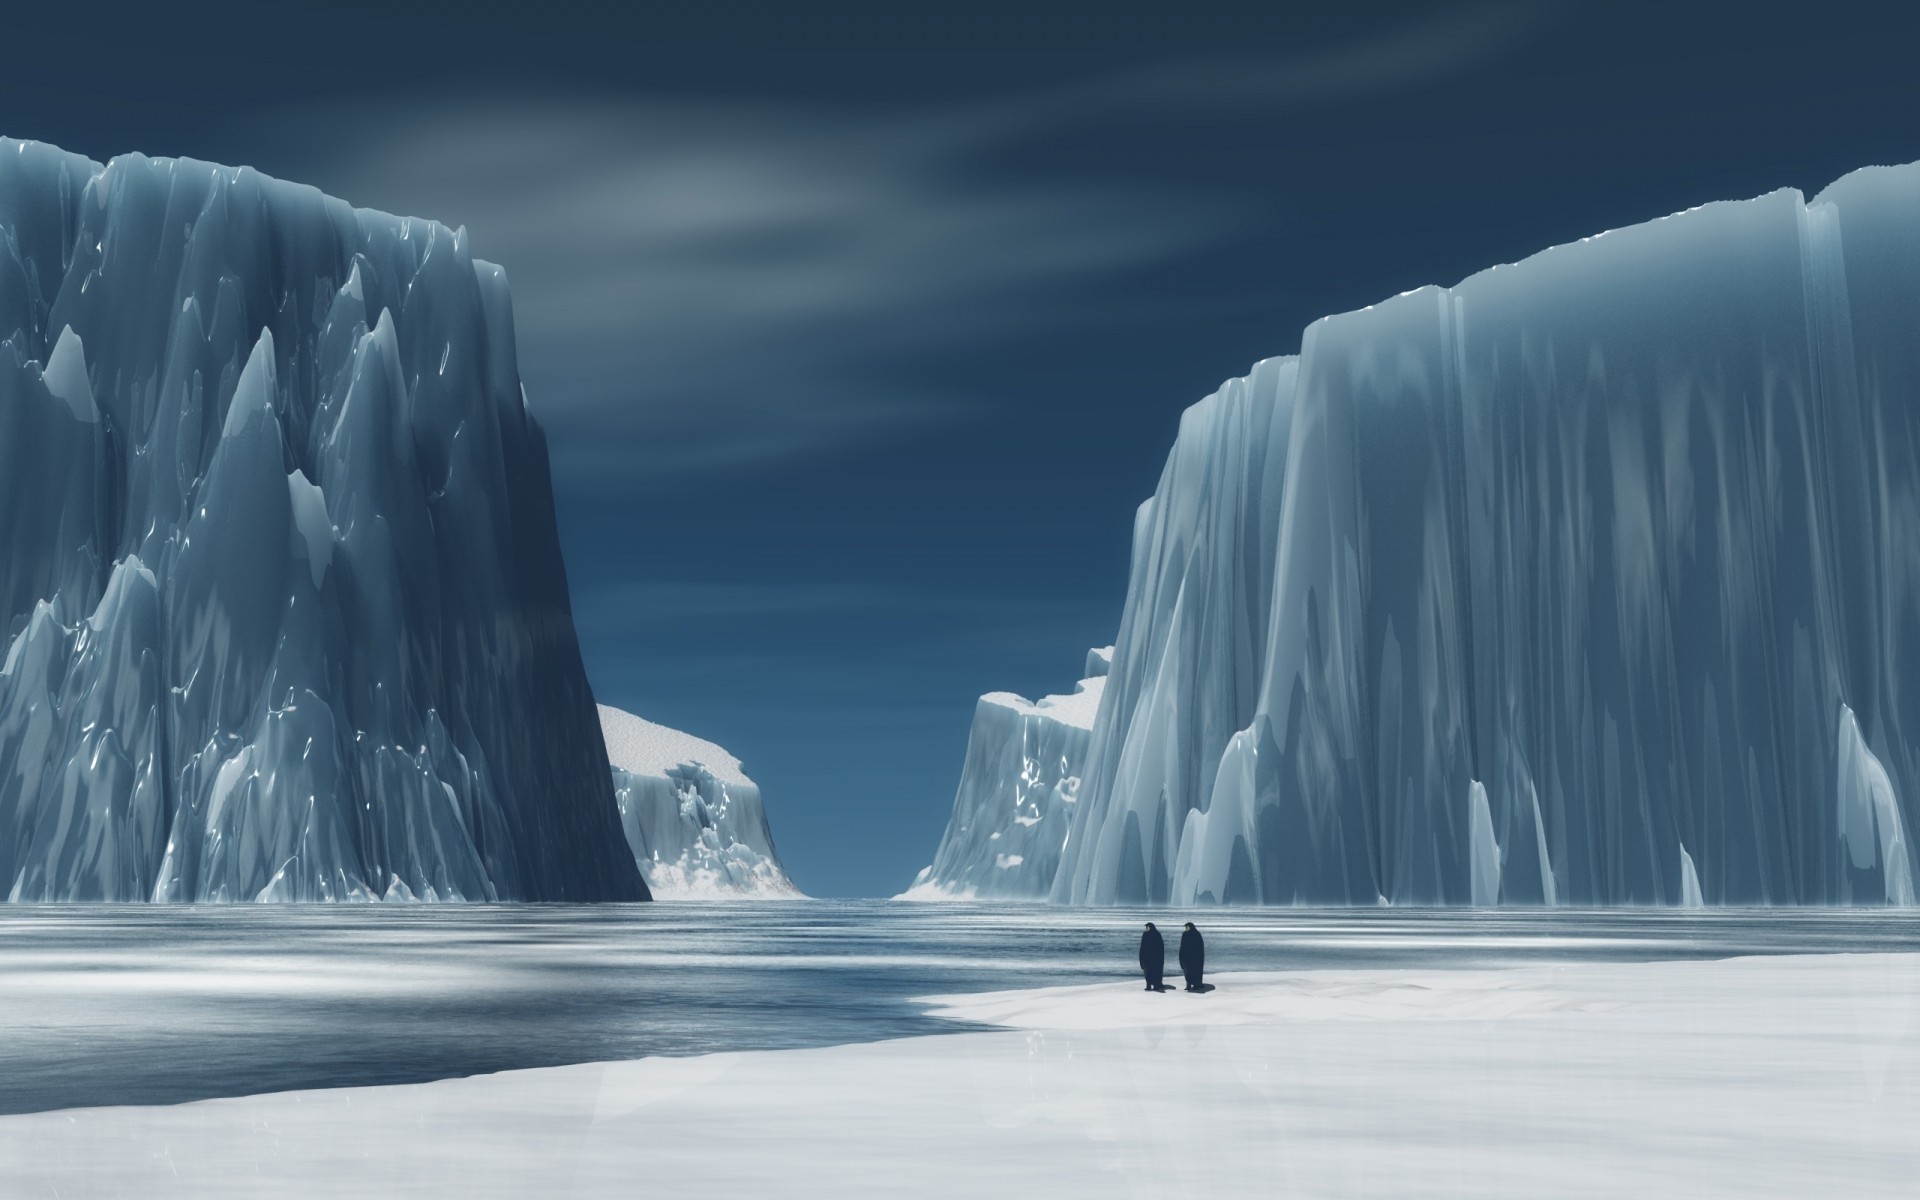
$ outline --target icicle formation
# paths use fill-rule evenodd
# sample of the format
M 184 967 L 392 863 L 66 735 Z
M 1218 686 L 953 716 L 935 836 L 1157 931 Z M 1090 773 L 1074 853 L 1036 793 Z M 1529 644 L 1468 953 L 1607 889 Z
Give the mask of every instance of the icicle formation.
M 0 886 L 10 900 L 639 899 L 646 893 L 621 838 L 601 739 L 574 637 L 553 518 L 544 439 L 521 402 L 506 281 L 500 269 L 469 257 L 464 231 L 352 209 L 311 189 L 200 162 L 124 156 L 103 167 L 43 145 L 0 139 L 0 634 Z
M 1079 902 L 1643 904 L 1912 903 L 1920 711 L 1902 688 L 1920 675 L 1920 164 L 1851 173 L 1808 204 L 1793 190 L 1695 209 L 1314 323 L 1297 358 L 1268 361 L 1188 412 L 1155 498 L 1143 509 L 1122 632 L 1054 898 Z

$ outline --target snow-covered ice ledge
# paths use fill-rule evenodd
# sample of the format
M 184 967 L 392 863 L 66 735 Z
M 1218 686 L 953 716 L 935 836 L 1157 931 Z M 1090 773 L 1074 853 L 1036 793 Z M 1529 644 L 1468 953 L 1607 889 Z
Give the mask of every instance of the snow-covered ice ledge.
M 760 790 L 734 755 L 716 744 L 601 703 L 598 708 L 621 825 L 638 866 L 655 900 L 800 899 L 803 895 L 787 876 L 775 848 Z
M 811 1050 L 738 1053 L 528 1070 L 427 1084 L 264 1095 L 166 1107 L 77 1110 L 0 1118 L 0 1176 L 17 1195 L 581 1197 L 655 1195 L 1179 1197 L 1611 1197 L 1636 1194 L 1743 1197 L 1910 1194 L 1920 1161 L 1920 954 L 1792 957 L 1486 971 L 1349 971 L 1220 978 L 1212 996 L 1150 995 L 1127 983 L 944 999 L 942 1013 L 1021 1028 Z

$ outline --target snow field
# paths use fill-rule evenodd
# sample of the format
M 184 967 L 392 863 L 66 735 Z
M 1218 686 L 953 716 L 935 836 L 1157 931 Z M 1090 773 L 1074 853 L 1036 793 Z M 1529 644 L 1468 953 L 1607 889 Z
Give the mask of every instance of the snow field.
M 74 1110 L 0 1118 L 0 1175 L 14 1195 L 599 1197 L 648 1193 L 852 1197 L 1425 1197 L 1814 1196 L 1910 1194 L 1920 1162 L 1920 954 L 1808 956 L 1488 971 L 1349 971 L 1219 977 L 1209 997 L 1146 994 L 1132 982 L 934 999 L 940 1015 L 1014 1028 L 811 1050 L 737 1053 L 539 1069 L 408 1086 L 283 1093 L 156 1108 Z

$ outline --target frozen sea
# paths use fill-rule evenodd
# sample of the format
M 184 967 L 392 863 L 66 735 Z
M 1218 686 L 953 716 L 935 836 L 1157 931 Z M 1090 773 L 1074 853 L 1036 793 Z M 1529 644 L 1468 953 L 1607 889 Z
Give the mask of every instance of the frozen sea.
M 257 1093 L 421 1082 L 504 1070 L 716 1052 L 822 1047 L 951 1032 L 971 1026 L 933 1017 L 914 997 L 1100 983 L 1131 978 L 1139 923 L 1152 918 L 1170 933 L 1191 918 L 1207 933 L 1210 972 L 1477 969 L 1920 950 L 1920 913 L 1887 910 L 1619 911 L 1208 910 L 1192 912 L 809 901 L 615 906 L 225 907 L 10 907 L 0 910 L 0 1114 L 110 1105 L 152 1105 Z

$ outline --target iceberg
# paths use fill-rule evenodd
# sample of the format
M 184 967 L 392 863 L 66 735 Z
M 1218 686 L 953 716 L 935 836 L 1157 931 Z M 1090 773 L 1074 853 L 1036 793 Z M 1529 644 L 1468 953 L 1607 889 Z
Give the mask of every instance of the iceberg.
M 1920 672 L 1920 233 L 1920 165 L 1854 171 L 1808 201 L 1797 190 L 1693 208 L 1313 323 L 1295 356 L 1268 360 L 1187 411 L 1154 497 L 1139 511 L 1123 624 L 1051 898 L 1078 903 L 1699 905 L 1912 904 L 1920 781 L 1920 709 L 1903 690 Z
M 775 850 L 761 794 L 735 757 L 715 744 L 602 703 L 599 716 L 609 756 L 614 793 L 625 838 L 654 898 L 665 900 L 746 898 L 761 899 L 802 898 L 786 874 Z
M 921 870 L 899 900 L 1041 900 L 1051 889 L 1077 798 L 1095 717 L 1105 685 L 1113 647 L 1089 650 L 1083 678 L 1072 694 L 1048 696 L 1034 703 L 1012 693 L 989 693 L 978 700 L 953 811 L 932 863 Z
M 544 436 L 524 405 L 505 273 L 470 254 L 466 232 L 365 210 L 250 170 L 127 154 L 104 166 L 39 143 L 0 139 L 0 806 L 0 887 L 11 901 L 641 900 L 648 892 L 622 840 L 602 739 L 576 641 L 556 531 Z

